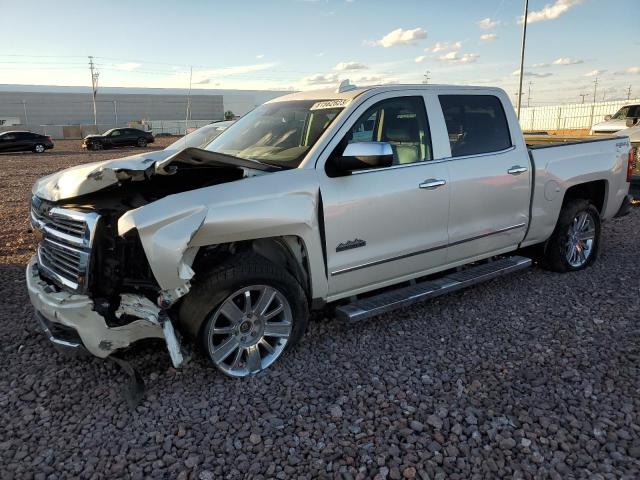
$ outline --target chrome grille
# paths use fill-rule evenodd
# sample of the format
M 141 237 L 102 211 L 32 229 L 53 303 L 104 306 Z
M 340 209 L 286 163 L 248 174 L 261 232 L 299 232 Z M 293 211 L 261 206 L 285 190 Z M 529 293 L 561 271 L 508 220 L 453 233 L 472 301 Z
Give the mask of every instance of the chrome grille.
M 51 206 L 50 204 L 34 197 L 31 210 L 31 222 L 33 227 L 42 234 L 37 253 L 39 269 L 41 274 L 60 286 L 80 293 L 86 290 L 93 238 L 99 215 L 94 212 L 86 212 Z

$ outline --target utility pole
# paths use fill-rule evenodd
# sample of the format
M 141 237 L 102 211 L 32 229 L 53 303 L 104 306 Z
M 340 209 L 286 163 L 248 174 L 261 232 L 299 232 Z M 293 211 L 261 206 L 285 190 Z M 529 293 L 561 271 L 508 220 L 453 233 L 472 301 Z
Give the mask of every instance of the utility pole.
M 428 84 L 430 79 L 430 73 L 431 73 L 428 69 L 424 75 L 423 75 L 424 77 L 423 84 Z
M 24 114 L 24 122 L 26 126 L 29 122 L 28 121 L 27 109 L 26 104 L 26 100 L 23 99 L 22 102 Z
M 519 86 L 517 102 L 517 118 L 520 119 L 520 114 L 522 94 L 522 88 L 524 68 L 525 49 L 526 39 L 526 34 L 528 15 L 528 0 L 525 0 L 525 4 L 523 22 L 522 38 L 521 47 L 521 53 L 519 75 Z
M 189 87 L 187 99 L 187 105 L 185 123 L 185 136 L 187 133 L 187 123 L 191 116 L 191 98 L 190 98 L 192 86 L 192 77 L 193 67 L 190 68 Z
M 99 71 L 95 70 L 93 60 L 93 56 L 89 56 L 89 65 L 91 74 L 92 88 L 93 109 L 94 119 L 94 123 L 97 127 L 97 119 L 96 98 L 98 86 Z
M 581 97 L 581 104 L 584 104 L 585 102 L 585 97 L 587 97 L 590 95 L 587 93 L 582 93 L 578 95 Z
M 115 100 L 113 100 L 114 116 L 115 125 L 117 128 L 118 124 L 118 120 L 117 107 L 117 101 Z
M 630 84 L 627 90 L 627 100 L 630 100 L 631 95 L 632 87 Z
M 592 106 L 591 111 L 589 128 L 593 127 L 593 122 L 595 107 L 597 90 L 598 82 L 598 78 L 597 75 L 594 81 L 594 89 Z
M 527 107 L 530 107 L 531 91 L 531 87 L 533 83 L 532 81 L 529 81 L 528 86 L 527 103 Z

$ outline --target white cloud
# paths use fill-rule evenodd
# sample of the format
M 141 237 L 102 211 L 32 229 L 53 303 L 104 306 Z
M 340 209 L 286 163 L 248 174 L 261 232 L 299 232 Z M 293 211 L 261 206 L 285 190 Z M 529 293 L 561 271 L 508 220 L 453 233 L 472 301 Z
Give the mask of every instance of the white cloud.
M 528 15 L 528 23 L 532 23 L 557 19 L 559 17 L 574 7 L 582 3 L 585 0 L 556 0 L 551 4 L 546 4 L 541 10 L 535 11 L 530 11 Z M 522 23 L 523 19 L 521 16 L 518 23 Z
M 550 64 L 546 63 L 539 63 L 531 65 L 531 68 L 546 68 L 550 66 Z
M 489 42 L 497 39 L 498 37 L 498 35 L 493 33 L 488 33 L 480 36 L 480 40 L 485 42 Z
M 524 71 L 523 73 L 523 77 L 545 78 L 553 75 L 554 74 L 550 72 L 540 73 L 528 71 Z M 519 69 L 512 72 L 512 76 L 519 76 L 520 70 L 519 72 Z
M 635 75 L 640 74 L 640 66 L 636 66 L 632 67 L 629 67 L 622 71 L 615 72 L 616 75 Z
M 435 53 L 443 51 L 458 50 L 463 46 L 461 40 L 456 42 L 436 42 L 436 44 L 429 48 L 425 49 L 428 53 L 429 51 Z
M 265 55 L 263 54 L 258 54 L 257 56 L 256 54 L 256 59 L 260 59 L 264 58 Z
M 214 69 L 208 69 L 199 71 L 199 75 L 207 77 L 226 76 L 239 75 L 257 72 L 271 68 L 277 65 L 277 63 L 270 63 L 263 63 L 248 65 L 244 65 L 218 68 Z
M 601 70 L 595 69 L 585 74 L 585 76 L 589 77 L 598 76 L 606 72 L 606 70 Z
M 427 58 L 427 56 L 421 55 L 423 56 L 419 56 L 414 59 L 415 63 L 420 63 L 424 62 Z
M 553 62 L 554 65 L 571 65 L 580 64 L 584 63 L 584 60 L 580 59 L 574 59 L 562 57 L 560 57 Z
M 324 52 L 319 52 L 315 54 L 316 57 L 320 57 L 324 56 Z
M 381 75 L 373 75 L 369 76 L 365 76 L 357 77 L 353 79 L 355 84 L 360 85 L 368 85 L 388 83 L 393 83 L 393 80 L 390 80 Z
M 303 78 L 302 83 L 306 85 L 311 86 L 328 85 L 337 84 L 339 80 L 339 75 L 332 73 L 330 74 L 318 74 L 310 76 Z
M 480 55 L 472 53 L 459 54 L 457 51 L 452 51 L 439 57 L 439 61 L 444 61 L 449 63 L 462 64 L 474 63 Z
M 396 46 L 411 45 L 415 44 L 417 40 L 423 39 L 427 38 L 427 32 L 421 28 L 407 29 L 399 28 L 392 31 L 377 41 L 369 42 L 364 42 L 370 45 L 376 46 L 380 46 L 387 48 Z
M 361 70 L 368 69 L 368 66 L 362 63 L 353 61 L 348 61 L 350 62 L 341 62 L 336 65 L 333 69 L 338 71 L 355 70 Z
M 491 29 L 496 27 L 499 26 L 501 22 L 496 20 L 492 20 L 491 18 L 487 17 L 477 22 L 478 26 L 482 29 Z
M 122 63 L 116 64 L 113 66 L 117 69 L 127 71 L 133 71 L 140 67 L 141 65 L 140 63 L 128 62 L 126 63 Z

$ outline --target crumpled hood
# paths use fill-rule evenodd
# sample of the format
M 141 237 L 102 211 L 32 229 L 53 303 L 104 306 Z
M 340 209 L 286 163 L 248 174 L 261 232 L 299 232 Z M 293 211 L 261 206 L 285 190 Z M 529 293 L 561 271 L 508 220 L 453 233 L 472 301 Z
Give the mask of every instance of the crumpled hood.
M 174 171 L 170 164 L 177 161 L 190 164 L 199 165 L 224 166 L 229 165 L 261 171 L 272 171 L 277 168 L 254 161 L 242 159 L 218 153 L 195 148 L 188 148 L 180 151 L 164 150 L 147 152 L 118 159 L 85 164 L 72 167 L 41 178 L 33 186 L 32 193 L 40 198 L 54 202 L 77 197 L 98 191 L 117 184 L 123 181 L 142 181 L 154 175 L 171 175 Z
M 85 140 L 93 138 L 103 138 L 103 135 L 97 134 L 90 134 L 86 136 L 85 135 L 84 140 Z

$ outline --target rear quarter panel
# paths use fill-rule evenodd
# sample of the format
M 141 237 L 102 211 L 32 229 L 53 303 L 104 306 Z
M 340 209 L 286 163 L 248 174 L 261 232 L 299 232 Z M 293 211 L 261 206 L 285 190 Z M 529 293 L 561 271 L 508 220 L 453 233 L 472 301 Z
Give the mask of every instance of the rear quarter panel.
M 571 187 L 590 182 L 603 180 L 605 184 L 605 196 L 601 215 L 603 219 L 609 219 L 615 215 L 629 189 L 629 184 L 626 180 L 627 159 L 630 146 L 627 138 L 610 139 L 541 147 L 532 149 L 531 153 L 535 167 L 535 177 L 530 227 L 523 246 L 539 243 L 548 239 L 554 230 L 566 192 Z

